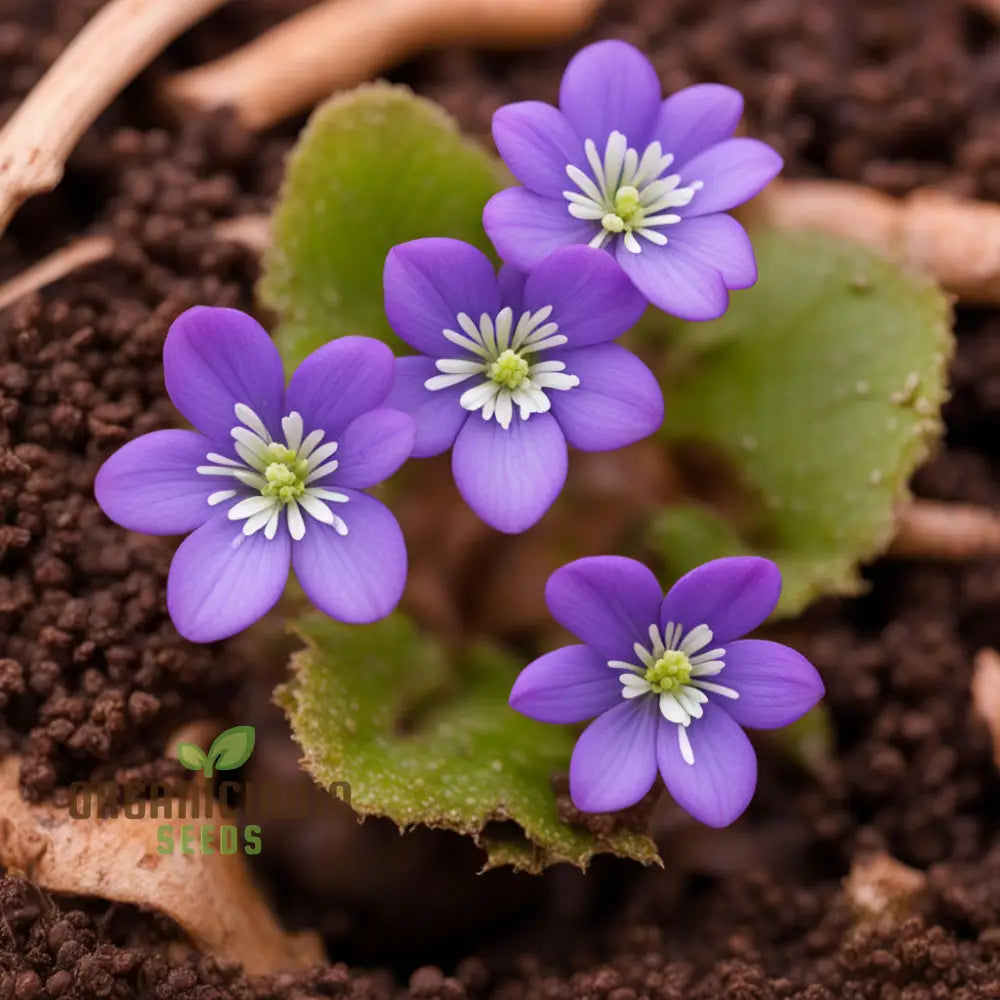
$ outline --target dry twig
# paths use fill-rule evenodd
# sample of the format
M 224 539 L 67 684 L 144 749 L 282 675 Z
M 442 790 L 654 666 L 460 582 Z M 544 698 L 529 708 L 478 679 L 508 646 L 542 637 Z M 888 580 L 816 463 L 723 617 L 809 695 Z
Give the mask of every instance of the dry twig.
M 29 197 L 55 188 L 62 176 L 66 159 L 82 134 L 124 86 L 174 38 L 227 0 L 113 0 L 101 9 L 69 45 L 0 132 L 0 234 L 20 204 Z
M 114 240 L 108 236 L 91 236 L 82 238 L 54 252 L 0 286 L 0 310 L 12 305 L 28 294 L 40 290 L 70 274 L 87 266 L 110 258 L 115 250 Z M 256 253 L 261 253 L 266 248 L 269 237 L 269 218 L 265 215 L 246 215 L 220 221 L 214 225 L 212 232 L 216 238 L 242 245 Z
M 186 823 L 218 829 L 219 820 L 169 820 L 156 817 L 73 818 L 68 811 L 48 804 L 32 805 L 22 799 L 18 784 L 20 761 L 15 755 L 0 761 L 0 865 L 22 871 L 48 892 L 88 896 L 158 909 L 175 921 L 201 950 L 241 962 L 248 974 L 260 975 L 305 968 L 324 961 L 323 948 L 314 934 L 285 934 L 253 885 L 242 854 L 180 853 L 180 827 Z M 176 852 L 169 854 L 158 853 L 158 829 L 172 826 Z M 179 815 L 179 800 L 171 800 L 172 815 Z
M 776 181 L 761 195 L 756 207 L 762 221 L 775 228 L 789 230 L 818 230 L 871 246 L 906 266 L 928 274 L 964 302 L 1000 305 L 1000 205 L 958 198 L 944 192 L 928 189 L 915 191 L 904 199 L 896 199 L 859 185 L 833 181 Z
M 290 115 L 306 109 L 335 90 L 360 84 L 425 47 L 454 44 L 519 45 L 569 36 L 581 30 L 590 20 L 602 0 L 365 0 L 328 0 L 291 18 L 235 52 L 209 64 L 181 73 L 166 83 L 165 94 L 172 103 L 209 109 L 232 105 L 245 126 L 262 130 Z
M 91 236 L 82 238 L 56 251 L 0 286 L 0 309 L 5 308 L 27 295 L 57 281 L 63 277 L 88 265 L 108 258 L 114 252 L 114 240 L 108 236 Z
M 959 561 L 1000 555 L 1000 513 L 979 506 L 958 503 L 917 500 L 902 508 L 897 515 L 897 533 L 889 552 L 894 557 Z

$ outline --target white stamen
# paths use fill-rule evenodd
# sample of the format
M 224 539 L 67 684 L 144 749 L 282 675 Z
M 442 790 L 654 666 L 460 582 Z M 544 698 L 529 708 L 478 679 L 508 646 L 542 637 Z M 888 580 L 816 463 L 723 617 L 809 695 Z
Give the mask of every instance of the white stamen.
M 238 421 L 247 427 L 266 443 L 271 442 L 271 437 L 260 417 L 248 406 L 242 403 L 237 403 L 234 408 L 235 414 Z
M 643 246 L 639 238 L 654 246 L 665 246 L 669 240 L 660 228 L 681 222 L 681 216 L 664 210 L 688 205 L 704 183 L 692 180 L 683 187 L 681 174 L 664 175 L 674 161 L 673 154 L 664 154 L 659 141 L 651 142 L 641 154 L 628 145 L 626 135 L 614 130 L 608 137 L 602 157 L 594 141 L 588 138 L 583 145 L 589 173 L 573 163 L 566 166 L 566 174 L 577 189 L 563 191 L 569 214 L 575 218 L 596 223 L 600 226 L 588 245 L 601 248 L 620 234 L 624 247 L 633 254 L 641 254 Z
M 317 468 L 323 462 L 337 451 L 338 447 L 338 442 L 329 442 L 318 447 L 310 454 L 307 460 L 307 468 L 311 471 Z
M 687 730 L 685 726 L 678 726 L 678 733 L 679 746 L 683 761 L 689 765 L 693 765 L 695 761 L 693 750 Z
M 287 504 L 286 513 L 288 524 L 290 534 L 295 541 L 300 540 L 304 537 L 306 530 L 305 523 L 298 503 L 293 499 Z
M 273 439 L 259 415 L 246 403 L 236 403 L 234 412 L 239 424 L 231 429 L 232 447 L 238 459 L 215 452 L 206 454 L 208 464 L 195 467 L 199 474 L 235 480 L 239 487 L 211 492 L 206 499 L 209 506 L 231 503 L 225 517 L 232 521 L 242 521 L 242 534 L 249 537 L 262 531 L 265 538 L 271 540 L 277 536 L 283 512 L 293 541 L 301 540 L 307 533 L 306 515 L 343 537 L 348 534 L 348 526 L 344 519 L 333 513 L 328 504 L 345 504 L 350 500 L 347 494 L 312 484 L 337 470 L 339 461 L 330 459 L 338 450 L 337 441 L 324 442 L 325 432 L 317 428 L 306 436 L 303 417 L 293 410 L 280 420 L 284 441 Z
M 310 470 L 305 481 L 308 484 L 325 477 L 335 471 L 339 466 L 339 460 L 333 460 Z
M 736 689 L 701 679 L 723 673 L 725 666 L 725 648 L 709 648 L 713 638 L 712 628 L 703 622 L 685 632 L 682 622 L 668 622 L 661 628 L 657 623 L 649 626 L 647 643 L 635 642 L 633 646 L 636 662 L 610 660 L 607 665 L 617 672 L 622 688 L 622 698 L 629 700 L 649 696 L 656 696 L 660 713 L 667 722 L 678 725 L 680 752 L 686 763 L 694 764 L 694 753 L 686 728 L 704 716 L 704 706 L 712 694 L 731 699 L 739 699 Z
M 257 495 L 242 500 L 229 509 L 227 517 L 231 520 L 242 520 L 248 518 L 265 510 L 270 511 L 275 502 L 275 498 Z
M 739 699 L 739 695 L 737 691 L 731 688 L 711 682 L 702 680 L 696 680 L 691 683 L 699 688 L 715 693 L 723 697 L 733 700 Z
M 712 630 L 706 625 L 702 624 L 691 630 L 683 640 L 678 648 L 682 652 L 690 656 L 701 650 L 711 642 L 713 637 Z
M 286 446 L 292 451 L 298 451 L 302 443 L 302 439 L 304 431 L 304 424 L 301 416 L 298 412 L 294 411 L 282 418 L 281 423 L 286 442 Z
M 523 311 L 515 326 L 513 311 L 508 305 L 493 316 L 481 314 L 478 324 L 465 312 L 456 315 L 457 324 L 463 333 L 444 328 L 443 336 L 451 343 L 467 352 L 471 357 L 436 359 L 435 366 L 439 373 L 427 379 L 423 385 L 430 391 L 444 390 L 469 382 L 459 398 L 459 406 L 471 412 L 479 412 L 484 420 L 496 419 L 503 429 L 509 428 L 516 408 L 521 419 L 525 420 L 535 413 L 547 413 L 552 407 L 546 391 L 567 391 L 579 385 L 579 378 L 565 371 L 566 362 L 537 360 L 536 354 L 567 344 L 568 338 L 558 332 L 558 323 L 548 321 L 553 311 L 551 304 L 533 312 Z

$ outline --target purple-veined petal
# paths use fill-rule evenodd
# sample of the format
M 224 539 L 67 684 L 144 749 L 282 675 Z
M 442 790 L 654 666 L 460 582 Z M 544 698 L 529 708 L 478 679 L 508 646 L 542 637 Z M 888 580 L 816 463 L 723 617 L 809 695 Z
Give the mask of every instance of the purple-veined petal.
M 687 87 L 671 95 L 661 104 L 652 137 L 660 141 L 664 152 L 674 155 L 673 169 L 678 169 L 704 150 L 731 137 L 742 115 L 744 103 L 742 95 L 732 88 L 716 83 L 703 83 Z
M 732 823 L 743 813 L 753 797 L 757 778 L 757 762 L 753 747 L 738 723 L 716 704 L 709 702 L 703 706 L 703 717 L 691 722 L 686 731 L 693 756 L 693 763 L 687 763 L 682 754 L 677 725 L 661 720 L 657 736 L 657 756 L 660 773 L 669 792 L 677 803 L 697 820 L 711 827 L 724 827 Z
M 214 441 L 229 441 L 231 429 L 239 424 L 234 412 L 236 403 L 243 403 L 253 409 L 274 436 L 280 435 L 283 412 L 284 373 L 278 350 L 264 329 L 251 316 L 234 309 L 197 306 L 182 313 L 170 327 L 163 348 L 164 374 L 167 391 L 175 406 L 194 427 Z
M 526 666 L 515 682 L 509 700 L 510 706 L 522 714 L 546 723 L 574 723 L 589 719 L 616 706 L 622 700 L 622 687 L 617 671 L 611 669 L 603 658 L 586 645 L 571 645 L 546 653 Z
M 739 725 L 763 729 L 779 728 L 794 722 L 820 701 L 824 693 L 824 685 L 814 666 L 798 652 L 782 644 L 765 640 L 740 640 L 727 644 L 724 656 L 725 668 L 716 680 L 738 692 L 740 698 L 720 700 L 720 704 Z
M 563 247 L 588 243 L 598 231 L 597 223 L 577 219 L 569 214 L 566 200 L 545 197 L 521 188 L 509 188 L 494 195 L 486 204 L 483 214 L 483 226 L 501 258 L 506 262 L 524 271 L 530 271 L 550 254 Z
M 638 698 L 622 702 L 598 717 L 582 733 L 574 749 L 570 764 L 570 794 L 575 807 L 585 812 L 609 812 L 627 808 L 642 799 L 650 790 L 656 778 L 656 737 L 659 718 L 655 698 Z
M 585 246 L 573 246 L 556 251 L 539 264 L 529 275 L 525 286 L 523 301 L 525 310 L 535 311 L 546 306 L 553 306 L 550 321 L 558 323 L 560 334 L 568 337 L 567 350 L 609 342 L 621 336 L 639 320 L 646 308 L 646 299 L 635 287 L 608 252 Z
M 527 273 L 507 264 L 502 265 L 498 274 L 498 282 L 502 306 L 511 308 L 517 317 L 523 309 L 523 303 L 524 291 L 527 279 Z
M 167 605 L 173 623 L 183 637 L 194 642 L 210 642 L 229 637 L 243 631 L 270 610 L 281 596 L 288 578 L 290 538 L 283 520 L 275 537 L 268 540 L 262 530 L 248 537 L 243 534 L 241 523 L 228 520 L 225 511 L 221 511 L 181 542 L 171 564 L 167 584 Z
M 584 451 L 600 451 L 616 449 L 643 439 L 658 430 L 663 421 L 664 405 L 662 391 L 652 371 L 634 354 L 616 344 L 605 344 L 578 350 L 553 352 L 552 357 L 566 363 L 566 373 L 578 377 L 581 383 L 573 389 L 551 393 L 552 412 L 571 446 Z
M 335 513 L 346 522 L 348 530 L 347 536 L 338 535 L 332 527 L 307 518 L 305 536 L 295 543 L 292 550 L 292 564 L 299 582 L 315 606 L 335 619 L 352 624 L 370 623 L 385 617 L 396 607 L 402 594 L 407 574 L 407 555 L 402 532 L 392 512 L 379 501 L 351 489 L 342 489 L 349 498 L 347 504 L 335 504 Z
M 756 282 L 758 274 L 754 251 L 749 236 L 740 224 L 731 216 L 722 213 L 688 218 L 667 229 L 669 241 L 668 249 L 718 271 L 728 289 L 733 290 L 748 288 Z
M 411 455 L 416 458 L 428 457 L 442 453 L 451 447 L 469 414 L 460 404 L 460 397 L 469 386 L 465 382 L 456 386 L 432 391 L 425 387 L 426 381 L 439 374 L 433 359 L 421 356 L 396 358 L 393 386 L 386 401 L 386 406 L 408 413 L 415 421 L 416 433 Z
M 561 198 L 563 191 L 570 187 L 566 171 L 567 165 L 586 163 L 582 137 L 577 135 L 563 114 L 551 105 L 536 101 L 524 101 L 503 106 L 494 114 L 492 125 L 493 138 L 502 159 L 514 175 L 526 188 L 547 197 Z
M 442 335 L 445 329 L 458 330 L 457 315 L 465 312 L 477 325 L 483 312 L 493 318 L 500 309 L 500 299 L 495 271 L 488 258 L 476 248 L 459 240 L 444 238 L 424 238 L 397 245 L 390 250 L 384 266 L 385 315 L 394 330 L 404 341 L 422 353 L 436 357 L 455 357 L 455 345 Z
M 127 529 L 153 535 L 183 534 L 195 530 L 215 513 L 208 503 L 209 494 L 228 486 L 217 478 L 199 475 L 195 468 L 206 463 L 206 454 L 214 448 L 209 440 L 196 432 L 183 430 L 161 430 L 135 438 L 117 451 L 103 464 L 95 480 L 95 494 L 99 504 L 109 518 Z
M 701 624 L 707 624 L 713 633 L 712 647 L 724 646 L 752 631 L 765 621 L 773 611 L 780 595 L 782 583 L 779 568 L 769 559 L 752 556 L 735 556 L 713 560 L 693 569 L 683 576 L 671 587 L 663 601 L 659 616 L 661 626 L 671 622 L 681 625 L 685 633 Z
M 705 150 L 683 166 L 683 184 L 701 181 L 704 185 L 683 212 L 686 218 L 726 211 L 745 202 L 760 192 L 781 170 L 784 161 L 776 151 L 761 141 L 743 136 L 721 142 Z
M 412 417 L 402 411 L 387 408 L 369 411 L 354 419 L 342 433 L 335 457 L 340 465 L 329 478 L 335 484 L 362 489 L 378 484 L 398 470 L 411 454 L 417 426 Z
M 387 345 L 372 338 L 348 336 L 327 343 L 306 357 L 292 376 L 286 395 L 286 408 L 302 415 L 306 435 L 320 428 L 327 433 L 323 443 L 337 440 L 350 423 L 360 415 L 381 406 L 389 392 L 393 381 L 395 358 Z
M 662 88 L 655 70 L 647 57 L 632 45 L 619 40 L 605 40 L 588 46 L 578 52 L 569 63 L 561 81 L 559 100 L 560 109 L 581 138 L 594 140 L 601 156 L 611 131 L 616 130 L 624 134 L 630 145 L 641 152 L 649 140 L 661 104 Z
M 652 304 L 670 314 L 689 320 L 710 320 L 722 315 L 728 306 L 728 290 L 719 271 L 686 254 L 679 248 L 675 249 L 671 243 L 661 247 L 640 239 L 641 253 L 633 254 L 619 239 L 615 251 L 618 262 L 631 280 Z
M 464 499 L 483 521 L 502 532 L 519 533 L 534 525 L 545 513 L 559 494 L 565 481 L 568 462 L 566 442 L 558 423 L 549 413 L 534 413 L 526 421 L 516 415 L 505 431 L 495 419 L 485 420 L 479 412 L 469 415 L 454 444 L 452 464 L 455 482 Z
M 648 646 L 650 626 L 657 624 L 663 589 L 647 566 L 635 560 L 619 556 L 594 556 L 576 560 L 555 571 L 547 581 L 545 593 L 548 606 L 554 618 L 564 627 L 609 660 L 616 659 L 637 663 L 633 646 L 637 641 Z

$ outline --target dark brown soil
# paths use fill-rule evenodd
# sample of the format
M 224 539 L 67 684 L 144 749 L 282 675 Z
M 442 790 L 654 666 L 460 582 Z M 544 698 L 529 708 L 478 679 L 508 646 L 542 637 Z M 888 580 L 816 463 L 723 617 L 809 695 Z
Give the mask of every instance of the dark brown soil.
M 655 816 L 667 866 L 663 873 L 603 862 L 587 877 L 557 870 L 539 879 L 475 876 L 475 856 L 444 835 L 397 836 L 376 822 L 345 835 L 342 816 L 308 829 L 274 830 L 262 871 L 286 920 L 323 930 L 333 954 L 389 968 L 370 976 L 340 965 L 305 976 L 250 983 L 236 970 L 166 952 L 173 933 L 163 922 L 104 904 L 49 900 L 12 875 L 0 878 L 0 999 L 151 996 L 168 1000 L 324 996 L 388 999 L 409 982 L 409 996 L 698 1000 L 985 1000 L 1000 997 L 1000 786 L 985 729 L 970 713 L 971 659 L 977 648 L 1000 645 L 1000 561 L 949 568 L 878 563 L 869 570 L 873 591 L 857 602 L 826 602 L 786 629 L 823 672 L 836 731 L 836 757 L 809 776 L 763 746 L 761 788 L 747 818 L 730 831 L 705 832 L 666 810 Z M 60 190 L 25 207 L 0 245 L 0 279 L 93 226 L 116 237 L 116 256 L 0 313 L 0 747 L 24 754 L 23 793 L 39 799 L 84 776 L 177 777 L 161 754 L 171 732 L 186 720 L 210 717 L 255 723 L 288 781 L 298 775 L 282 721 L 266 703 L 275 676 L 249 674 L 238 643 L 198 648 L 179 639 L 166 616 L 163 593 L 171 542 L 130 536 L 104 520 L 92 498 L 92 478 L 101 461 L 125 439 L 172 422 L 158 357 L 172 317 L 194 302 L 252 307 L 256 263 L 249 253 L 212 238 L 215 220 L 267 207 L 295 129 L 252 140 L 223 115 L 172 125 L 149 99 L 156 74 L 236 45 L 304 0 L 256 0 L 230 5 L 178 43 L 113 105 L 80 145 Z M 627 37 L 651 53 L 669 90 L 705 78 L 734 84 L 747 94 L 747 128 L 785 152 L 789 174 L 855 179 L 897 194 L 926 183 L 989 199 L 1000 199 L 1000 31 L 982 15 L 928 0 L 807 4 L 794 0 L 610 0 L 593 37 Z M 915 478 L 922 496 L 1000 505 L 1000 314 L 961 310 L 946 447 Z M 552 99 L 573 44 L 514 56 L 452 51 L 419 59 L 399 74 L 455 113 L 467 130 L 485 135 L 495 106 L 511 99 Z M 11 110 L 101 0 L 0 0 L 0 121 Z M 839 882 L 858 861 L 881 849 L 927 875 L 924 896 L 883 924 L 862 921 Z M 427 620 L 450 624 L 410 598 Z

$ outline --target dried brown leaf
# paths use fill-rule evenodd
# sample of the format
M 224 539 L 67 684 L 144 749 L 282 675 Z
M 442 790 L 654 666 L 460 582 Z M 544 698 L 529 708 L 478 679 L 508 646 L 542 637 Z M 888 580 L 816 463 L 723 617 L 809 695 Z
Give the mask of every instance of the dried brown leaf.
M 220 819 L 185 820 L 129 817 L 73 819 L 68 810 L 49 804 L 33 805 L 22 800 L 18 785 L 20 759 L 11 755 L 0 763 L 0 866 L 22 871 L 33 881 L 49 892 L 95 897 L 160 910 L 176 922 L 200 950 L 242 963 L 247 974 L 260 975 L 305 968 L 325 961 L 321 943 L 315 934 L 288 934 L 281 928 L 252 881 L 242 854 L 158 854 L 157 830 L 168 824 L 178 844 L 182 825 L 221 827 Z M 174 800 L 173 816 L 179 815 L 179 800 Z

